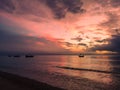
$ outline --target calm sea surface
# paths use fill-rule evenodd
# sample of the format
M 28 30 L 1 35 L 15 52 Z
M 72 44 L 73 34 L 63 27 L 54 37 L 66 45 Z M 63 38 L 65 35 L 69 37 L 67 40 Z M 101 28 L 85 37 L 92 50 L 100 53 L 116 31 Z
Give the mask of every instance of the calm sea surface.
M 113 90 L 120 90 L 119 88 L 120 84 L 120 56 L 116 55 L 86 55 L 85 57 L 81 58 L 76 55 L 41 55 L 31 58 L 26 58 L 23 56 L 19 57 L 19 58 L 3 56 L 0 56 L 0 70 L 8 72 L 22 76 L 30 78 L 43 82 L 59 87 L 64 88 L 70 90 L 81 90 L 85 88 L 87 90 L 97 90 L 102 88 L 103 90 L 106 89 L 111 88 L 111 90 L 114 88 L 116 88 Z

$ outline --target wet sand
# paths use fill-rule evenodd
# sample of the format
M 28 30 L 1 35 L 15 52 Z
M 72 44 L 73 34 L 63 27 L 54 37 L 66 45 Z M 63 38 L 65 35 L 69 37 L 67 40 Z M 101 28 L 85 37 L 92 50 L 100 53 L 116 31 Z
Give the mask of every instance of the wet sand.
M 45 83 L 41 82 L 31 79 L 30 79 L 23 77 L 13 74 L 8 73 L 6 72 L 0 71 L 0 90 L 66 90 L 61 88 L 60 88 L 49 85 Z M 119 90 L 120 88 L 119 81 L 118 79 L 118 84 L 114 85 L 111 84 L 111 85 L 102 84 L 100 83 L 85 79 L 81 78 L 79 79 L 79 83 L 75 84 L 73 82 L 75 81 L 71 79 L 73 78 L 69 79 L 71 77 L 68 77 L 61 78 L 63 76 L 60 76 L 60 77 L 61 79 L 55 79 L 58 80 L 63 81 L 66 79 L 64 78 L 66 78 L 67 82 L 68 83 L 61 82 L 68 86 L 66 89 L 67 90 Z M 63 79 L 64 79 L 64 80 L 61 80 Z M 51 79 L 52 81 L 52 78 Z
M 0 71 L 0 90 L 63 90 L 63 89 L 48 85 L 48 84 L 40 82 L 30 79 L 22 77 L 12 74 Z

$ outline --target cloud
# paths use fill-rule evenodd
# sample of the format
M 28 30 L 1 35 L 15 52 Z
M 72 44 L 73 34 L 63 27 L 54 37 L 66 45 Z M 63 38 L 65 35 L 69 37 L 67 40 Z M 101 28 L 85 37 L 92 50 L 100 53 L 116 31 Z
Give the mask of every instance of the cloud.
M 74 14 L 77 13 L 82 13 L 86 10 L 82 9 L 83 2 L 82 4 L 81 0 L 51 0 L 53 1 L 49 0 L 46 0 L 47 5 L 50 7 L 55 15 L 55 18 L 60 19 L 65 17 L 68 11 L 69 12 Z
M 60 45 L 58 44 L 60 43 L 55 43 L 59 41 L 55 41 L 48 39 L 50 38 L 40 37 L 36 37 L 24 35 L 20 34 L 12 33 L 8 31 L 7 31 L 4 29 L 0 29 L 0 52 L 9 52 L 13 53 L 15 52 L 30 53 L 35 53 L 33 52 L 40 53 L 61 53 L 63 52 L 68 53 L 69 50 L 65 49 Z
M 54 17 L 58 19 L 64 18 L 68 12 L 75 14 L 78 13 L 82 13 L 86 10 L 82 9 L 83 2 L 82 4 L 81 0 L 51 0 L 53 1 L 49 0 L 19 0 L 21 1 L 17 0 L 0 0 L 0 9 L 5 12 L 17 15 L 22 15 L 20 16 L 27 15 L 32 15 L 44 18 L 52 18 Z
M 74 45 L 72 43 L 68 42 L 64 42 L 64 44 L 68 47 L 72 47 Z
M 72 51 L 80 51 L 80 50 L 84 51 L 89 48 L 93 47 L 92 50 L 94 50 L 101 49 L 99 50 L 107 49 L 109 50 L 111 44 L 111 48 L 116 46 L 112 44 L 114 43 L 118 43 L 116 39 L 119 38 L 115 36 L 113 36 L 117 34 L 117 36 L 120 34 L 120 12 L 119 14 L 120 9 L 118 5 L 119 4 L 119 0 L 108 0 L 101 2 L 101 0 L 0 0 L 0 28 L 2 35 L 0 37 L 4 40 L 0 39 L 0 43 L 2 43 L 0 46 L 3 47 L 5 46 L 7 50 L 11 51 L 16 50 L 15 49 L 19 51 L 30 50 L 44 52 L 60 52 L 69 51 L 65 49 L 68 49 Z M 0 49 L 1 50 L 5 51 L 5 47 Z M 116 42 L 113 42 L 113 39 L 116 40 Z M 54 36 L 53 40 L 50 38 Z M 59 40 L 58 38 L 63 38 Z M 55 47 L 53 48 L 50 47 Z
M 51 11 L 48 7 L 43 1 L 44 0 L 19 0 L 21 1 L 17 0 L 0 0 L 0 13 L 2 10 L 2 13 L 6 13 L 6 14 L 8 13 L 14 16 L 21 17 L 25 19 L 28 19 L 32 21 L 39 22 L 49 18 L 53 18 L 53 15 Z
M 120 7 L 120 0 L 111 0 L 111 5 L 114 7 Z
M 84 39 L 80 36 L 73 38 L 71 38 L 71 40 L 75 40 L 79 42 Z
M 92 48 L 92 50 L 96 50 L 94 51 L 98 50 L 102 51 L 103 50 L 109 51 L 116 52 L 120 53 L 120 47 L 119 49 L 120 41 L 120 35 L 119 34 L 117 35 L 113 35 L 111 39 L 108 39 L 109 44 L 108 42 L 108 44 L 97 45 Z
M 108 0 L 101 2 L 101 0 L 94 0 L 97 2 L 103 6 L 101 7 L 119 7 L 120 5 L 120 0 Z
M 12 13 L 15 9 L 15 7 L 12 1 L 13 0 L 0 0 L 0 9 L 1 9 L 9 13 Z
M 100 26 L 107 27 L 109 26 L 109 28 L 113 28 L 119 25 L 119 18 L 120 16 L 115 13 L 109 12 L 107 12 L 106 15 L 108 16 L 108 20 L 100 24 L 102 25 Z
M 102 43 L 103 42 L 107 42 L 109 40 L 106 39 L 102 39 L 104 40 L 96 40 L 96 42 Z
M 83 43 L 78 43 L 78 45 L 88 47 L 87 44 Z

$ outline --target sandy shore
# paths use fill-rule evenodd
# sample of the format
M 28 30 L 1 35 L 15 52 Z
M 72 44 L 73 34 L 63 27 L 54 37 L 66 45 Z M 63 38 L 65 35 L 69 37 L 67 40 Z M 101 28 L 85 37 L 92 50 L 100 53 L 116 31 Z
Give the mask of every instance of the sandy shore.
M 0 71 L 0 90 L 64 90 L 62 89 L 48 85 L 48 84 L 40 82 L 30 79 L 22 77 L 12 74 Z
M 30 79 L 16 75 L 5 72 L 0 71 L 0 90 L 65 90 L 63 89 L 49 85 L 45 83 L 40 82 L 32 79 Z M 68 82 L 63 85 L 66 85 L 66 89 L 69 90 L 118 90 L 120 89 L 119 78 L 118 79 L 116 83 L 111 83 L 111 85 L 109 85 L 105 84 L 92 81 L 87 79 L 81 78 L 79 78 L 79 83 L 75 84 L 77 83 L 72 83 L 75 82 L 77 81 L 75 79 L 75 81 L 71 78 L 70 80 L 70 77 L 64 76 L 64 78 L 61 78 L 63 76 L 60 76 L 60 79 L 59 77 L 58 77 L 60 81 L 64 81 L 61 83 L 64 83 L 65 78 Z M 59 80 L 57 79 L 55 79 L 57 80 Z M 71 79 L 72 81 L 71 83 Z

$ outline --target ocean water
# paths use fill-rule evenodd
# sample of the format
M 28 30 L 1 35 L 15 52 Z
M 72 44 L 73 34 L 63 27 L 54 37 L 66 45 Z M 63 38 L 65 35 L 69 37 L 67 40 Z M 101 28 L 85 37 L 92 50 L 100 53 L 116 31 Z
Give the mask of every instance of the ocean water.
M 0 70 L 8 72 L 15 74 L 33 79 L 55 86 L 69 90 L 109 90 L 120 90 L 119 85 L 120 87 L 120 56 L 118 55 L 87 55 L 84 57 L 79 57 L 76 55 L 36 55 L 35 57 L 31 58 L 25 58 L 24 56 L 18 57 L 20 58 L 14 57 L 0 56 Z

